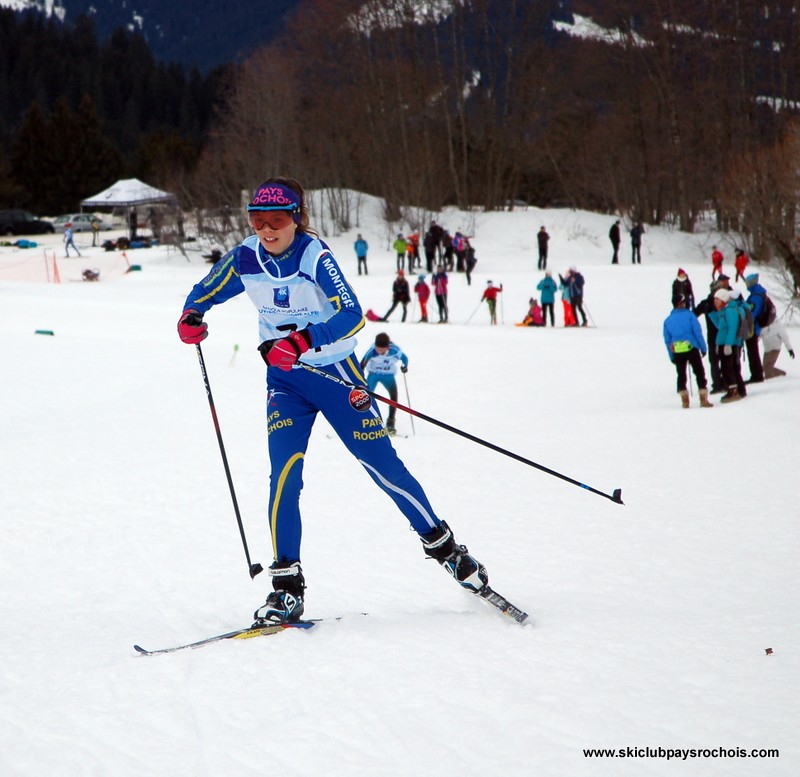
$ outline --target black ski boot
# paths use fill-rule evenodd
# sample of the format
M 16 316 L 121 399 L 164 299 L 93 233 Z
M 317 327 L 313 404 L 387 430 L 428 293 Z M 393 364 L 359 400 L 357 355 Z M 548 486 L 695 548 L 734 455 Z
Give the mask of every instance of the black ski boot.
M 265 603 L 254 612 L 254 626 L 295 622 L 301 618 L 304 610 L 304 596 L 305 582 L 299 561 L 291 562 L 284 560 L 271 564 L 269 570 L 274 590 L 268 596 Z
M 452 532 L 446 523 L 442 522 L 439 527 L 428 533 L 420 536 L 426 555 L 435 559 L 462 587 L 473 593 L 478 593 L 488 585 L 488 575 L 484 566 L 468 552 L 467 546 L 456 544 Z

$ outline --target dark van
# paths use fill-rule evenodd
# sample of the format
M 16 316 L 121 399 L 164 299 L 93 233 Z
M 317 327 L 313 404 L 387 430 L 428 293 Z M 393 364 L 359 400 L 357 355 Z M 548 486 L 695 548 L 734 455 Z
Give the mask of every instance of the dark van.
M 8 236 L 15 235 L 25 235 L 55 233 L 54 225 L 48 221 L 37 219 L 34 215 L 27 211 L 23 210 L 4 210 L 0 212 L 0 235 Z

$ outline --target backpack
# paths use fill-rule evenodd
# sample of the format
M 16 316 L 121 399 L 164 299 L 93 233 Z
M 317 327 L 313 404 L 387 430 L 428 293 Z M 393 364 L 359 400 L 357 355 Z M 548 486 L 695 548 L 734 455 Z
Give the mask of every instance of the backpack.
M 744 303 L 738 303 L 737 308 L 739 315 L 739 325 L 737 331 L 737 338 L 744 341 L 750 338 L 754 333 L 754 321 L 751 307 Z
M 777 317 L 776 307 L 768 295 L 755 292 L 753 296 L 758 296 L 763 297 L 764 302 L 762 311 L 756 322 L 760 328 L 767 327 L 775 321 Z

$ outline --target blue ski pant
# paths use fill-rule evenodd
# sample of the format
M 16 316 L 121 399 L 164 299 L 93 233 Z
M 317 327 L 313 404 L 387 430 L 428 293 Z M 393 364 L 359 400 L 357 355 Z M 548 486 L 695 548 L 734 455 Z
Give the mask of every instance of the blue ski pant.
M 367 386 L 370 391 L 374 392 L 379 384 L 384 386 L 388 392 L 390 399 L 396 402 L 398 401 L 398 392 L 397 383 L 394 375 L 371 372 L 367 376 Z M 394 423 L 396 412 L 396 408 L 389 404 L 387 423 L 390 428 L 394 428 Z
M 271 466 L 269 508 L 269 522 L 275 561 L 299 561 L 302 529 L 299 504 L 304 460 L 312 427 L 318 412 L 322 413 L 350 452 L 354 455 L 372 479 L 395 503 L 417 533 L 426 534 L 441 524 L 420 484 L 405 467 L 393 447 L 374 400 L 365 408 L 358 402 L 351 404 L 351 389 L 301 368 L 285 371 L 270 366 L 267 371 L 268 396 L 267 405 L 268 447 Z M 346 359 L 320 369 L 354 384 L 363 386 L 367 383 L 352 355 Z

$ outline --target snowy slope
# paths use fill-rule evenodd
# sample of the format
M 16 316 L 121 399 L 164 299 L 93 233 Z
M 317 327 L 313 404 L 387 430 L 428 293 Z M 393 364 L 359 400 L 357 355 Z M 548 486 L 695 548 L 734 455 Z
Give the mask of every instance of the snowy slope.
M 417 409 L 605 492 L 623 488 L 623 507 L 423 422 L 399 413 L 397 448 L 441 515 L 488 568 L 493 585 L 531 613 L 533 625 L 521 629 L 464 593 L 424 554 L 402 518 L 319 421 L 306 462 L 304 558 L 308 617 L 345 616 L 320 628 L 153 658 L 136 657 L 132 643 L 159 648 L 246 625 L 269 585 L 264 575 L 249 579 L 194 349 L 179 342 L 174 330 L 184 297 L 208 266 L 159 249 L 130 252 L 142 272 L 102 274 L 100 284 L 14 282 L 2 268 L 43 258 L 0 247 L 0 352 L 3 364 L 2 537 L 0 772 L 4 775 L 221 775 L 258 772 L 297 776 L 795 775 L 800 770 L 796 487 L 798 366 L 782 354 L 788 377 L 753 387 L 747 400 L 725 407 L 681 410 L 660 334 L 676 269 L 686 268 L 699 296 L 708 286 L 712 235 L 689 236 L 653 228 L 645 235 L 642 266 L 609 265 L 608 217 L 579 212 L 531 210 L 478 216 L 474 233 L 479 262 L 471 288 L 462 276 L 451 277 L 451 325 L 371 324 L 360 337 L 359 354 L 382 327 L 409 353 L 408 395 Z M 211 334 L 203 349 L 253 560 L 269 564 L 263 374 L 253 309 L 239 298 L 207 315 Z M 538 330 L 516 327 L 536 286 L 535 231 L 547 226 L 554 271 L 576 264 L 587 277 L 586 302 L 597 328 Z M 366 308 L 388 308 L 394 264 L 383 227 L 366 210 L 356 231 L 330 240 Z M 591 748 L 779 749 L 780 757 L 587 758 L 583 750 Z M 478 298 L 488 278 L 504 285 L 501 326 L 492 328 Z M 369 277 L 356 277 L 352 243 L 358 230 L 370 241 Z M 60 260 L 63 278 L 106 260 L 96 248 L 84 259 Z M 439 220 L 452 231 L 466 223 L 465 214 L 447 213 Z

